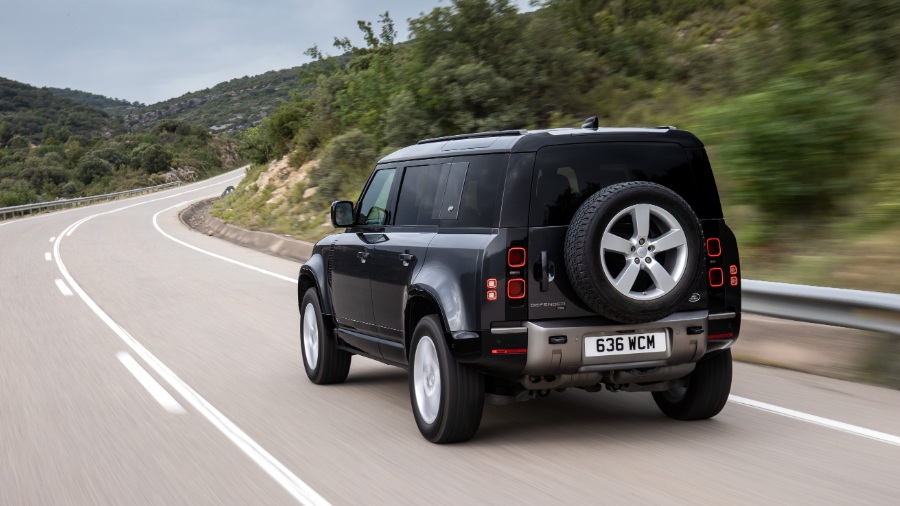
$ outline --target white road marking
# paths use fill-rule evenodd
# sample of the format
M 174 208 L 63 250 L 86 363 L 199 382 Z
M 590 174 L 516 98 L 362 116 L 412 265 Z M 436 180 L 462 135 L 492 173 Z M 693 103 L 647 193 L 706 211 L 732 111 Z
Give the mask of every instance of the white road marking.
M 181 414 L 185 412 L 184 408 L 143 368 L 137 362 L 131 355 L 126 352 L 120 352 L 116 355 L 120 361 L 135 377 L 138 381 L 154 398 L 160 404 L 169 412 L 177 414 Z
M 45 254 L 44 256 L 46 261 L 50 261 L 52 260 L 52 256 L 50 252 L 45 252 Z
M 154 227 L 164 236 L 179 244 L 199 252 L 230 263 L 267 275 L 296 284 L 299 283 L 297 279 L 285 276 L 248 264 L 205 250 L 182 241 L 170 235 L 162 230 L 158 223 L 158 216 L 162 213 L 187 204 L 193 201 L 186 201 L 155 213 L 152 219 Z
M 893 435 L 817 416 L 745 398 L 733 395 L 729 395 L 729 400 L 732 402 L 768 412 L 841 431 L 883 442 L 895 445 L 900 446 L 900 437 Z
M 62 279 L 55 279 L 55 282 L 57 286 L 64 296 L 73 296 L 73 293 L 69 288 L 64 282 Z
M 59 236 L 54 244 L 54 251 L 57 267 L 73 289 L 92 311 L 162 378 L 167 384 L 181 395 L 187 402 L 267 473 L 301 504 L 308 505 L 326 505 L 331 504 L 269 453 L 182 380 L 98 306 L 94 300 L 80 287 L 68 271 L 59 254 L 59 247 L 63 236 L 73 228 L 87 220 L 80 220 L 71 225 Z M 176 196 L 172 195 L 154 201 Z M 89 218 L 108 213 L 100 213 Z
M 49 239 L 50 244 L 51 243 L 55 242 L 56 237 L 54 236 Z

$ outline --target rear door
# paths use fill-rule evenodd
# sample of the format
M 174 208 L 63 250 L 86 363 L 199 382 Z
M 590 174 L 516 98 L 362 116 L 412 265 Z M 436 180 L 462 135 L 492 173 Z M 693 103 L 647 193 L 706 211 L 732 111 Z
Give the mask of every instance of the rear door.
M 540 319 L 587 316 L 595 314 L 583 304 L 568 280 L 564 258 L 564 245 L 569 223 L 581 204 L 596 192 L 613 184 L 630 181 L 649 181 L 668 187 L 690 202 L 696 202 L 696 189 L 687 155 L 679 144 L 662 142 L 607 142 L 548 146 L 539 150 L 536 155 L 529 213 L 528 259 L 531 270 L 528 286 L 529 319 Z

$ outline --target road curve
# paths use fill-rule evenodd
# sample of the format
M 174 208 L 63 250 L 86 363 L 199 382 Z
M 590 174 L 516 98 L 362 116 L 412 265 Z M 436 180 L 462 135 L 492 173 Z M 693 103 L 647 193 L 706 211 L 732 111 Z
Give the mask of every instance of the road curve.
M 512 406 L 487 406 L 480 431 L 471 443 L 437 447 L 420 438 L 411 414 L 405 371 L 356 357 L 347 384 L 319 388 L 306 380 L 301 361 L 295 279 L 300 265 L 189 231 L 176 218 L 188 201 L 216 195 L 243 175 L 236 171 L 202 182 L 140 197 L 0 223 L 0 504 L 538 504 L 622 501 L 675 504 L 720 503 L 895 504 L 900 496 L 900 391 L 736 363 L 732 402 L 714 420 L 686 423 L 663 418 L 648 394 L 591 394 L 575 390 Z

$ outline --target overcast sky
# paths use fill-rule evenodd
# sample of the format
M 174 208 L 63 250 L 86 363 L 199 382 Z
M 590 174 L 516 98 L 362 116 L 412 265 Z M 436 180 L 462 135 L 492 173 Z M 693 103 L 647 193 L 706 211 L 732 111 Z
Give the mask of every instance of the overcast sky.
M 450 2 L 437 0 L 52 0 L 6 0 L 0 11 L 0 76 L 40 87 L 46 86 L 77 89 L 111 97 L 150 104 L 209 87 L 234 78 L 297 66 L 310 60 L 302 53 L 314 44 L 332 54 L 336 53 L 331 44 L 335 36 L 349 36 L 359 45 L 363 44 L 355 21 L 362 19 L 376 22 L 380 13 L 389 11 L 402 41 L 407 37 L 407 19 Z M 528 0 L 513 0 L 522 9 L 530 10 Z

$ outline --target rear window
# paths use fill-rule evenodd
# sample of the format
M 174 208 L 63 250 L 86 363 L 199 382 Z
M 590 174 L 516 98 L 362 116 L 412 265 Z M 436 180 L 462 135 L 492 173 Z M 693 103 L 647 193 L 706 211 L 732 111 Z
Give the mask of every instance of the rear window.
M 536 157 L 529 221 L 529 226 L 567 226 L 581 204 L 593 194 L 609 185 L 630 181 L 647 181 L 657 183 L 672 189 L 688 202 L 695 202 L 696 192 L 688 158 L 680 145 L 672 143 L 598 143 L 549 146 L 539 150 Z

